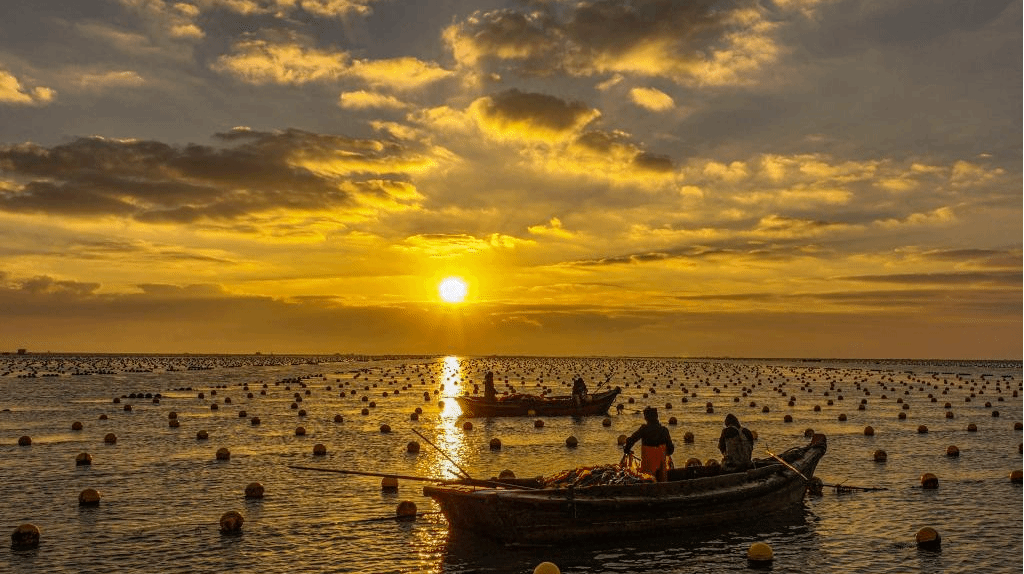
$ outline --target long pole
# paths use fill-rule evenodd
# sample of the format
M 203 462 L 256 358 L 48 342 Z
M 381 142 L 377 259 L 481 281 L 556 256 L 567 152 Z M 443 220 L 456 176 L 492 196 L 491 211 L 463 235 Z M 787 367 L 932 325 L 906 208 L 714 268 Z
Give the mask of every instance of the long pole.
M 822 486 L 832 487 L 838 491 L 845 490 L 876 491 L 886 490 L 885 488 L 875 487 L 864 487 L 848 486 L 822 483 Z M 769 450 L 767 450 L 768 454 L 773 458 L 792 470 L 798 475 L 806 481 L 810 483 L 810 480 L 795 468 Z
M 442 449 L 436 445 L 415 429 L 412 429 L 413 432 L 438 451 L 461 472 L 466 479 L 473 480 L 471 476 Z
M 458 480 L 432 478 L 407 475 L 338 469 L 297 465 L 288 465 L 288 468 L 352 475 L 381 477 L 446 484 L 467 484 L 471 486 L 492 486 L 526 490 L 536 490 L 536 488 L 524 485 L 500 481 L 481 480 L 473 479 L 456 479 Z

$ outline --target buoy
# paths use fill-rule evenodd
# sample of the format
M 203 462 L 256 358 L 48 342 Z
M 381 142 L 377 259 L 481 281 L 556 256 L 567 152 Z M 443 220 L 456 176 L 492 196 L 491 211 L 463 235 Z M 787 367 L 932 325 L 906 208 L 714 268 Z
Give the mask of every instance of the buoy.
M 922 488 L 927 489 L 938 489 L 938 480 L 937 476 L 931 473 L 926 473 L 922 475 L 920 480 Z
M 72 425 L 72 430 L 79 431 L 83 429 L 83 424 L 78 421 L 74 421 Z
M 16 550 L 21 550 L 30 549 L 38 547 L 40 539 L 40 531 L 38 527 L 30 523 L 24 523 L 17 527 L 11 535 L 12 543 L 12 548 Z
M 168 413 L 168 419 L 176 419 L 178 415 L 177 414 L 175 411 L 172 411 Z
M 505 469 L 500 472 L 498 476 L 499 479 L 503 480 L 516 478 L 515 473 L 509 469 Z
M 108 416 L 106 414 L 102 414 L 97 418 L 100 420 L 108 420 Z
M 341 414 L 336 414 L 334 417 L 334 422 L 337 423 L 341 423 L 343 422 L 343 418 Z
M 414 441 L 410 441 L 407 445 L 406 449 L 408 453 L 415 454 L 420 453 L 420 446 L 418 442 Z
M 384 477 L 381 482 L 381 490 L 384 492 L 398 492 L 398 482 L 397 478 L 391 477 Z
M 302 426 L 297 426 L 295 430 L 295 435 L 298 436 L 305 436 L 306 434 L 306 429 Z
M 561 574 L 559 567 L 553 563 L 549 562 L 542 562 L 535 567 L 532 574 Z
M 225 461 L 230 459 L 230 451 L 226 448 L 222 447 L 217 450 L 215 455 L 217 460 Z
M 919 425 L 916 431 L 920 434 L 925 434 L 929 431 L 926 425 Z
M 793 422 L 793 418 L 792 415 L 788 414 L 784 416 L 784 422 L 788 423 L 792 423 Z
M 617 443 L 619 446 L 623 446 L 627 440 L 629 438 L 624 434 L 620 434 L 617 438 Z
M 399 521 L 412 521 L 416 518 L 417 512 L 417 506 L 413 501 L 405 500 L 397 504 L 396 512 L 396 516 Z
M 684 467 L 688 468 L 693 467 L 702 467 L 703 465 L 702 461 L 698 458 L 694 457 L 690 457 L 685 463 Z
M 873 427 L 869 425 L 864 428 L 864 435 L 867 436 L 874 436 L 875 432 L 874 428 Z
M 607 417 L 605 417 L 602 421 L 602 426 L 605 427 L 610 427 L 612 423 L 611 419 Z
M 386 423 L 380 425 L 380 432 L 386 434 L 391 432 L 391 427 L 387 424 Z
M 489 443 L 489 446 L 491 450 L 500 450 L 502 446 L 501 440 L 497 438 L 492 438 Z
M 773 560 L 773 552 L 770 546 L 761 542 L 754 542 L 748 550 L 747 557 L 749 564 L 754 567 L 764 567 L 770 565 Z
M 874 451 L 873 458 L 875 462 L 887 462 L 887 454 L 885 450 L 878 450 Z
M 325 445 L 319 443 L 313 446 L 313 456 L 324 456 L 328 453 Z
M 960 453 L 958 448 L 954 445 L 947 446 L 946 455 L 949 457 L 959 457 Z
M 1024 425 L 1020 422 L 1015 422 L 1013 428 L 1016 432 L 1017 431 L 1024 429 Z
M 77 455 L 75 461 L 77 466 L 91 465 L 92 459 L 91 455 L 83 452 Z
M 250 419 L 250 421 L 252 426 L 257 426 L 261 424 L 261 420 L 259 416 L 255 416 Z
M 220 526 L 220 532 L 223 534 L 231 534 L 240 533 L 244 520 L 241 514 L 236 511 L 228 511 L 222 515 L 219 522 Z
M 967 426 L 967 431 L 970 432 L 977 432 L 978 428 L 976 424 L 974 423 L 969 423 Z
M 838 415 L 838 420 L 841 421 L 846 421 L 847 419 L 847 415 L 844 413 L 840 413 L 842 414 Z
M 462 426 L 463 430 L 467 431 L 471 431 L 473 429 L 473 425 L 470 421 L 466 421 Z
M 908 417 L 907 416 L 905 412 L 899 412 L 898 415 L 898 419 L 900 420 L 904 420 Z
M 806 487 L 807 493 L 813 496 L 821 496 L 823 492 L 824 485 L 822 480 L 817 477 L 812 477 L 810 481 L 808 482 Z
M 690 444 L 694 443 L 695 438 L 693 433 L 689 431 L 687 431 L 684 435 L 684 443 Z
M 18 442 L 19 446 L 29 446 L 33 443 L 31 439 L 28 435 L 24 435 L 19 438 Z
M 916 535 L 916 543 L 919 548 L 927 550 L 939 550 L 941 546 L 941 538 L 937 531 L 929 527 L 925 527 L 918 531 Z
M 180 421 L 177 419 L 170 419 L 168 422 L 169 427 L 172 428 L 179 428 L 180 426 Z
M 196 436 L 197 440 L 205 440 L 209 438 L 209 433 L 205 430 L 201 430 L 197 432 Z
M 264 496 L 264 486 L 259 482 L 252 482 L 246 486 L 244 492 L 245 498 L 250 499 L 262 499 Z
M 566 446 L 572 448 L 577 447 L 578 445 L 578 439 L 574 436 L 569 436 L 565 441 Z
M 80 506 L 98 506 L 100 501 L 101 496 L 99 492 L 92 488 L 87 488 L 80 492 L 78 500 Z
M 117 438 L 115 434 L 113 433 L 107 433 L 104 437 L 104 442 L 107 444 L 114 444 L 117 442 Z
M 1024 482 L 1024 473 L 1020 470 L 1015 470 L 1011 472 L 1009 479 L 1012 483 L 1016 483 L 1020 484 L 1020 483 Z
M 534 426 L 539 429 L 544 427 L 544 421 L 539 419 L 538 419 L 534 421 Z
M 815 431 L 811 428 L 806 428 L 804 432 L 804 436 L 805 438 L 809 438 L 813 437 Z

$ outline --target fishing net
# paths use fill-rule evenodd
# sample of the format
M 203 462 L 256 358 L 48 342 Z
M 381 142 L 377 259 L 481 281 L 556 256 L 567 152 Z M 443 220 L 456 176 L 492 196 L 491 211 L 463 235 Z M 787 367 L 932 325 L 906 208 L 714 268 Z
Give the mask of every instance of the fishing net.
M 625 485 L 655 482 L 655 478 L 651 475 L 640 471 L 628 465 L 610 464 L 606 465 L 585 466 L 567 470 L 543 478 L 544 488 L 566 488 L 571 487 L 575 488 L 602 485 Z

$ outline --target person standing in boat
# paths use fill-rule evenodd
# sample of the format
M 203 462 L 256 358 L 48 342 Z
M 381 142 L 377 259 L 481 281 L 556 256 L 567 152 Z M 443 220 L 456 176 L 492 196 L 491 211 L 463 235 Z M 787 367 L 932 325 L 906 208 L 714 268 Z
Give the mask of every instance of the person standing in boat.
M 584 380 L 582 377 L 576 377 L 573 381 L 572 395 L 577 406 L 582 406 L 587 398 L 588 390 Z
M 718 447 L 723 456 L 722 467 L 723 472 L 732 472 L 743 471 L 750 467 L 754 438 L 750 430 L 741 426 L 736 416 L 730 413 L 726 417 L 724 422 L 725 426 L 720 436 Z
M 494 383 L 494 375 L 492 371 L 488 371 L 485 375 L 484 384 L 484 396 L 487 401 L 496 401 L 496 389 Z
M 646 407 L 643 412 L 645 423 L 627 439 L 624 445 L 624 452 L 630 455 L 633 446 L 637 441 L 641 441 L 641 461 L 640 470 L 656 477 L 659 482 L 667 481 L 668 465 L 668 457 L 674 453 L 674 446 L 668 429 L 659 422 L 657 409 L 652 407 Z

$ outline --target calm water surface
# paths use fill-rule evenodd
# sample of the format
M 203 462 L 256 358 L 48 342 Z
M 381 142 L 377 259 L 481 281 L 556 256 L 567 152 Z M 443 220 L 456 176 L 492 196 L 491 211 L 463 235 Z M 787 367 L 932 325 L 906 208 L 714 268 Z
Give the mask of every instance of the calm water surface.
M 975 362 L 622 359 L 85 356 L 0 356 L 0 524 L 8 534 L 27 521 L 43 531 L 37 550 L 0 550 L 0 572 L 452 572 L 531 572 L 540 561 L 553 561 L 565 572 L 747 572 L 746 551 L 754 541 L 772 545 L 775 572 L 1021 572 L 1022 563 L 1022 488 L 1008 479 L 1021 465 L 1021 363 Z M 638 428 L 643 406 L 657 406 L 677 445 L 675 460 L 718 458 L 717 439 L 725 413 L 732 412 L 759 435 L 755 457 L 805 443 L 805 428 L 827 434 L 830 448 L 816 472 L 827 484 L 880 487 L 887 490 L 809 497 L 793 514 L 701 531 L 563 547 L 509 548 L 449 529 L 437 507 L 420 493 L 424 482 L 401 480 L 398 494 L 381 492 L 380 479 L 291 469 L 290 464 L 440 478 L 453 477 L 455 465 L 412 432 L 419 431 L 474 477 L 487 478 L 509 468 L 519 476 L 548 475 L 563 469 L 619 461 L 617 438 Z M 468 431 L 452 396 L 473 391 L 487 369 L 494 370 L 499 391 L 567 394 L 575 374 L 584 376 L 591 390 L 620 385 L 623 409 L 604 418 L 544 418 L 544 428 L 535 428 L 534 418 L 474 419 Z M 917 550 L 914 534 L 926 525 L 937 529 L 944 543 L 940 553 Z M 241 535 L 221 536 L 218 518 L 233 509 L 245 516 Z M 400 501 L 414 501 L 423 515 L 410 524 L 389 519 Z M 103 495 L 98 508 L 78 507 L 78 493 L 92 487 Z M 266 488 L 263 500 L 244 499 L 245 485 L 258 481 Z M 931 472 L 940 478 L 937 490 L 920 489 L 920 475 Z M 86 451 L 94 458 L 91 466 L 75 466 L 75 456 Z M 873 452 L 885 449 L 888 462 L 875 463 Z M 215 460 L 219 448 L 230 450 L 230 461 Z M 418 455 L 406 452 L 410 441 L 421 443 Z M 959 447 L 959 458 L 945 456 L 950 444 Z M 326 456 L 312 455 L 316 444 L 326 446 Z M 106 433 L 115 433 L 117 444 L 104 444 Z M 570 435 L 580 442 L 575 449 L 564 445 Z M 31 446 L 18 446 L 20 436 L 30 436 Z M 695 434 L 692 445 L 682 441 L 686 431 Z M 500 450 L 490 448 L 491 438 L 501 439 Z M 181 425 L 169 426 L 172 411 Z

